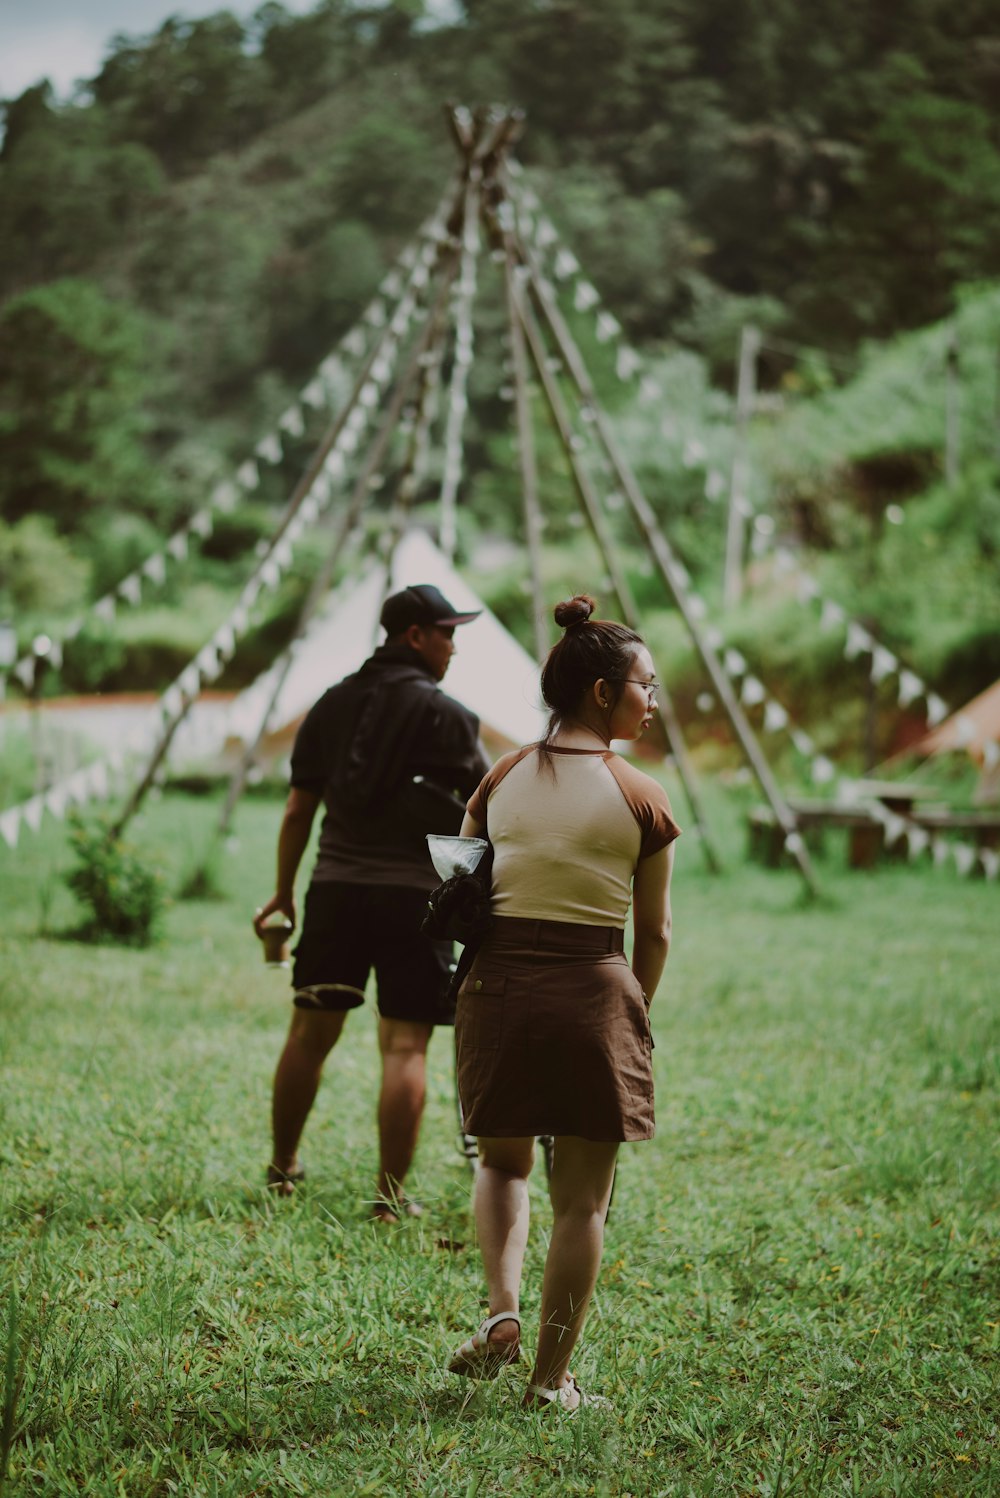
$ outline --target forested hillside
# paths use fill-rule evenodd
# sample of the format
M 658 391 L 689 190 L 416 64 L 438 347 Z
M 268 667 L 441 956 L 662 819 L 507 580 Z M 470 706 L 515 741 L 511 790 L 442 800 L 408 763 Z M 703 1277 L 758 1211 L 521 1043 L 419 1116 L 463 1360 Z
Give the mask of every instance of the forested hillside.
M 987 0 L 901 0 L 893 6 L 734 0 L 463 0 L 452 24 L 430 23 L 418 0 L 372 8 L 325 0 L 303 17 L 266 2 L 248 24 L 223 11 L 202 21 L 169 20 L 152 36 L 114 38 L 101 71 L 67 105 L 42 85 L 7 103 L 0 166 L 0 612 L 30 622 L 73 609 L 115 581 L 244 454 L 356 316 L 399 249 L 436 202 L 455 162 L 440 108 L 444 99 L 515 102 L 528 116 L 518 153 L 554 221 L 633 341 L 676 389 L 673 430 L 698 430 L 701 456 L 693 462 L 606 382 L 662 517 L 687 546 L 686 562 L 713 589 L 721 535 L 718 507 L 704 520 L 706 479 L 729 464 L 733 369 L 740 327 L 751 320 L 770 341 L 759 370 L 777 411 L 756 432 L 758 502 L 775 509 L 781 535 L 828 558 L 864 613 L 887 609 L 887 629 L 933 679 L 970 691 L 1000 671 L 1000 620 L 991 583 L 1000 541 L 996 459 L 996 358 L 1000 312 L 987 284 L 1000 276 L 1000 24 Z M 464 493 L 472 526 L 514 531 L 517 496 L 505 404 L 496 400 L 503 350 L 480 338 Z M 927 418 L 902 422 L 931 357 L 896 339 L 929 324 L 938 389 L 945 324 L 961 306 L 967 437 L 960 485 L 941 486 L 943 399 L 929 397 Z M 284 469 L 216 535 L 190 581 L 207 608 L 296 476 L 292 449 Z M 164 649 L 93 648 L 66 686 L 155 682 L 189 645 L 185 627 L 142 626 Z M 911 544 L 963 580 L 937 602 L 974 610 L 976 619 L 941 619 L 891 577 L 916 574 L 884 509 L 920 500 L 924 540 Z M 861 397 L 883 344 L 896 371 Z M 505 600 L 512 621 L 523 604 L 512 587 Z M 277 611 L 294 609 L 294 578 Z

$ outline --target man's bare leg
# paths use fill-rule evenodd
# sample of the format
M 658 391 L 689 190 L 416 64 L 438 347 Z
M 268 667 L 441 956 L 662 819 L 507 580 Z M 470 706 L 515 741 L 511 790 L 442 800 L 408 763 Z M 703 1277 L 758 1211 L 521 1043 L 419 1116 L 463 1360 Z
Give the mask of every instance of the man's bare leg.
M 380 1150 L 380 1166 L 377 1188 L 377 1200 L 391 1203 L 399 1198 L 415 1152 L 426 1094 L 426 1053 L 433 1028 L 430 1024 L 379 1017 L 379 1043 L 382 1060 L 382 1081 L 378 1107 L 378 1123 Z
M 340 1037 L 348 1011 L 323 1012 L 293 1009 L 288 1036 L 275 1073 L 272 1103 L 273 1167 L 284 1175 L 293 1175 L 298 1169 L 298 1147 L 303 1129 L 316 1096 L 325 1059 Z M 292 1186 L 286 1182 L 278 1188 L 280 1195 L 290 1194 Z

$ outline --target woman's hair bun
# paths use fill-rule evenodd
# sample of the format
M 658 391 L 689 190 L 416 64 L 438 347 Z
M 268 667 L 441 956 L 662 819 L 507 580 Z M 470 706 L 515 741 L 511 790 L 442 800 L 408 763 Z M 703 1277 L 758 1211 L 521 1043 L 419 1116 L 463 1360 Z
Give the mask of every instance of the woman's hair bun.
M 596 601 L 588 595 L 577 595 L 570 599 L 560 602 L 554 609 L 554 620 L 561 628 L 566 629 L 585 622 L 590 618 L 596 607 Z

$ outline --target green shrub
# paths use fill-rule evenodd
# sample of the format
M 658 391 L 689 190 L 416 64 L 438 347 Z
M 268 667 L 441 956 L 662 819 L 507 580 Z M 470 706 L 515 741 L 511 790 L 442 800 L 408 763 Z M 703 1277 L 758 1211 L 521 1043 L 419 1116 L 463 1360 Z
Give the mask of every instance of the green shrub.
M 82 934 L 95 938 L 108 937 L 135 946 L 148 946 L 153 940 L 166 903 L 166 892 L 161 877 L 146 866 L 131 847 L 113 834 L 105 821 L 88 823 L 77 817 L 71 819 L 71 845 L 79 864 L 66 875 L 67 885 L 92 915 Z

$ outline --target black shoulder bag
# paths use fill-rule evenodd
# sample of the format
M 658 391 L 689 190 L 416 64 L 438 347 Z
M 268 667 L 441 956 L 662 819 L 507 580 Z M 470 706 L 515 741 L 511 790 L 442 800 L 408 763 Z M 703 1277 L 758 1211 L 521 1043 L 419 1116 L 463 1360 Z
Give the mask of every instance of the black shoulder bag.
M 492 877 L 494 850 L 491 842 L 474 872 L 454 875 L 437 886 L 428 896 L 428 910 L 421 927 L 422 931 L 433 940 L 458 942 L 464 949 L 452 979 L 449 992 L 452 997 L 456 995 L 490 926 Z

